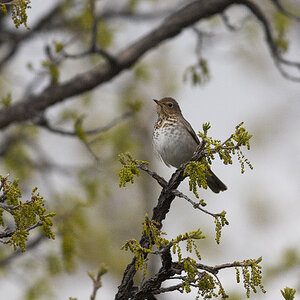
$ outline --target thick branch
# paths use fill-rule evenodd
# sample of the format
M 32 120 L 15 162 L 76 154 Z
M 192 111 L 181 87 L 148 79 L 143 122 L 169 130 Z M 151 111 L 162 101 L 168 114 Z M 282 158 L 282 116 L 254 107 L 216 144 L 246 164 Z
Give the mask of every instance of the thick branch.
M 135 296 L 134 299 L 147 299 L 150 297 L 148 296 L 153 296 L 153 290 L 155 290 L 159 289 L 164 281 L 165 281 L 175 274 L 173 270 L 171 269 L 172 263 L 172 257 L 171 252 L 170 250 L 173 244 L 174 243 L 170 243 L 169 245 L 165 247 L 161 253 L 162 266 L 157 274 L 151 278 L 146 281 L 142 286 L 140 290 Z
M 116 56 L 116 64 L 107 63 L 92 70 L 76 76 L 64 83 L 57 85 L 53 85 L 45 89 L 39 94 L 26 97 L 17 103 L 4 110 L 0 110 L 0 128 L 4 128 L 12 123 L 24 121 L 31 119 L 49 107 L 66 99 L 71 97 L 88 91 L 110 80 L 116 76 L 121 72 L 131 67 L 141 57 L 147 52 L 157 46 L 162 42 L 179 34 L 185 28 L 204 18 L 208 18 L 218 13 L 222 12 L 229 6 L 235 2 L 234 0 L 212 0 L 210 1 L 195 1 L 169 16 L 161 25 L 134 43 Z

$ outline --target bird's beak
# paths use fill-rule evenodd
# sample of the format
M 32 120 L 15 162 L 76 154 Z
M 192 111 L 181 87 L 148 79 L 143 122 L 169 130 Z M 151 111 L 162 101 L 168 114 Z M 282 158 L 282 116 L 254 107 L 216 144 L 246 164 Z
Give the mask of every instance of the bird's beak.
M 152 100 L 157 104 L 158 104 L 158 100 L 154 99 Z

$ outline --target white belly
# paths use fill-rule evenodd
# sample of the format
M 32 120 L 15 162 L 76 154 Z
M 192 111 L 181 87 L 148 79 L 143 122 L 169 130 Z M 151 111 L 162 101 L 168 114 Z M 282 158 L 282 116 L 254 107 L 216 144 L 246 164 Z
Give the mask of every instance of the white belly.
M 153 142 L 155 151 L 158 153 L 167 166 L 171 165 L 177 168 L 183 163 L 190 160 L 193 154 L 196 149 L 197 145 L 193 138 L 190 134 L 182 134 L 182 128 L 176 130 L 174 127 L 165 127 L 160 129 L 156 129 L 153 135 Z

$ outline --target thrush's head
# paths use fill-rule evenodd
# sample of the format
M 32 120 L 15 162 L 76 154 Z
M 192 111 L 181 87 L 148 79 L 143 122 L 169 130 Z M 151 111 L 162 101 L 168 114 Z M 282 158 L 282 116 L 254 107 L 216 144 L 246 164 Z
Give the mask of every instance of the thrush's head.
M 157 112 L 159 117 L 177 116 L 182 114 L 179 106 L 176 100 L 170 97 L 166 97 L 159 100 L 152 99 L 156 102 L 157 106 Z

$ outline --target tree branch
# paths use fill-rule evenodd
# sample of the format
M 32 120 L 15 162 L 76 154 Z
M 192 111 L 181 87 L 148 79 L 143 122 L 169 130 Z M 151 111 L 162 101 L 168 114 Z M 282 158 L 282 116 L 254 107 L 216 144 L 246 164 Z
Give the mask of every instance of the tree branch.
M 27 243 L 26 246 L 26 252 L 23 252 L 19 249 L 16 250 L 6 257 L 2 258 L 0 261 L 0 267 L 4 267 L 7 265 L 17 257 L 26 253 L 28 253 L 29 250 L 34 248 L 38 246 L 42 241 L 46 240 L 46 236 L 44 234 L 40 234 L 35 238 Z
M 280 0 L 270 0 L 275 7 L 283 14 L 292 19 L 298 22 L 300 22 L 300 16 L 298 16 L 294 14 L 293 13 L 286 10 L 283 5 L 282 5 Z
M 215 218 L 217 218 L 219 215 L 220 214 L 212 213 L 202 208 L 200 203 L 197 203 L 192 200 L 184 194 L 181 192 L 177 190 L 172 190 L 172 193 L 176 196 L 180 198 L 182 198 L 186 200 L 190 203 L 191 203 L 194 209 L 198 209 L 207 214 Z
M 169 181 L 166 186 L 164 186 L 158 199 L 158 203 L 153 210 L 152 220 L 157 223 L 160 230 L 162 226 L 162 222 L 165 218 L 175 197 L 172 191 L 176 190 L 179 185 L 185 178 L 184 171 L 188 163 L 184 163 L 174 173 Z M 121 284 L 118 289 L 115 299 L 126 299 L 130 298 L 132 292 L 133 282 L 133 278 L 136 272 L 135 263 L 136 259 L 135 257 L 127 267 L 124 273 L 123 278 Z M 205 155 L 204 142 L 202 142 L 198 147 L 191 160 L 199 160 Z M 140 241 L 141 247 L 145 248 L 149 247 L 149 241 L 145 234 L 143 235 Z
M 182 292 L 182 283 L 162 288 L 161 285 L 164 281 L 169 280 L 175 280 L 188 281 L 191 286 L 198 287 L 195 283 L 203 276 L 209 273 L 215 277 L 216 282 L 219 286 L 222 293 L 223 299 L 228 297 L 224 290 L 222 284 L 217 275 L 220 270 L 231 268 L 240 267 L 242 268 L 247 267 L 253 263 L 258 263 L 261 259 L 255 260 L 247 260 L 240 262 L 236 262 L 228 263 L 212 266 L 202 264 L 198 263 L 196 265 L 198 277 L 196 277 L 193 279 L 188 279 L 186 275 L 182 275 L 183 271 L 185 273 L 184 262 L 172 262 L 170 247 L 166 247 L 167 251 L 163 251 L 162 254 L 169 254 L 168 264 L 164 264 L 156 275 L 147 280 L 133 298 L 134 299 L 144 299 L 149 295 L 154 294 L 158 294 L 170 292 L 177 290 Z M 198 271 L 202 270 L 203 272 Z M 178 275 L 180 276 L 173 276 Z
M 29 120 L 38 115 L 47 108 L 68 98 L 88 91 L 110 80 L 116 76 L 121 72 L 129 68 L 139 60 L 145 53 L 159 45 L 162 42 L 179 34 L 185 28 L 193 24 L 202 19 L 208 18 L 218 13 L 222 12 L 229 6 L 235 2 L 234 0 L 213 0 L 209 1 L 194 1 L 171 15 L 158 27 L 138 40 L 116 56 L 116 64 L 107 63 L 90 71 L 81 74 L 76 76 L 64 83 L 50 86 L 45 89 L 39 94 L 26 97 L 4 110 L 0 110 L 0 128 L 4 128 L 13 123 Z
M 133 115 L 133 111 L 128 111 L 110 122 L 108 124 L 93 129 L 87 130 L 83 133 L 86 135 L 91 135 L 100 133 L 106 131 L 110 129 L 116 125 L 124 121 Z M 69 131 L 62 129 L 56 128 L 49 124 L 49 121 L 44 117 L 46 116 L 42 116 L 36 123 L 38 125 L 46 129 L 51 132 L 66 136 L 77 137 L 77 135 L 75 131 Z
M 164 188 L 167 187 L 167 182 L 164 178 L 160 176 L 155 172 L 151 171 L 145 164 L 136 163 L 136 166 L 141 169 L 147 173 L 157 181 L 160 186 Z
M 9 232 L 4 231 L 2 232 L 0 232 L 0 239 L 7 238 L 7 237 L 11 237 L 15 232 L 16 231 L 7 231 Z M 38 222 L 32 225 L 27 228 L 26 229 L 27 233 L 28 232 L 32 230 L 35 229 L 35 228 L 43 225 L 43 221 L 38 221 Z
M 96 54 L 100 55 L 106 59 L 110 64 L 116 64 L 116 59 L 107 51 L 97 45 L 97 41 L 98 29 L 100 18 L 98 18 L 95 14 L 95 3 L 93 0 L 90 4 L 90 13 L 92 17 L 93 23 L 92 22 L 91 40 L 89 49 L 81 53 L 77 54 L 69 54 L 65 51 L 64 47 L 61 52 L 64 58 L 70 58 L 74 59 L 81 58 L 88 56 L 92 54 Z
M 133 299 L 151 299 L 151 297 L 155 297 L 153 295 L 153 290 L 156 290 L 160 288 L 162 283 L 168 279 L 175 274 L 173 270 L 171 269 L 172 263 L 172 257 L 171 252 L 170 250 L 173 244 L 174 243 L 170 243 L 170 244 L 163 248 L 163 249 L 160 254 L 161 259 L 162 263 L 162 266 L 157 274 L 151 278 L 144 282 L 141 288 L 136 294 Z
M 294 76 L 285 71 L 281 66 L 286 66 L 295 68 L 300 74 L 300 62 L 296 62 L 288 60 L 282 57 L 280 51 L 276 45 L 274 38 L 272 34 L 271 27 L 267 19 L 261 10 L 257 5 L 252 2 L 248 0 L 240 0 L 236 2 L 247 7 L 260 22 L 262 26 L 265 36 L 266 41 L 275 64 L 277 68 L 282 75 L 284 77 L 292 81 L 300 82 L 300 76 Z

